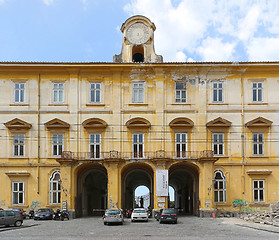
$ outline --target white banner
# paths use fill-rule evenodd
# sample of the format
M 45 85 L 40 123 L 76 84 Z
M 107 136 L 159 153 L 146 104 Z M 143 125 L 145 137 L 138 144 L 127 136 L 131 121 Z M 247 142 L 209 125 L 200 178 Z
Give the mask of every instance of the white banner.
M 156 196 L 168 196 L 168 186 L 169 188 L 168 181 L 168 170 L 156 170 Z

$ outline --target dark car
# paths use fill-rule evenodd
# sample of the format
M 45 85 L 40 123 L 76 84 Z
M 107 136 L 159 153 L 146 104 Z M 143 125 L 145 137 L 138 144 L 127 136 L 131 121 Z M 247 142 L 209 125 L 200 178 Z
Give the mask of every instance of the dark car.
M 26 211 L 23 210 L 25 209 L 19 208 L 10 208 L 9 210 L 17 211 L 20 212 L 20 213 L 23 217 L 23 219 L 26 219 Z
M 13 225 L 17 227 L 20 227 L 22 225 L 23 221 L 23 216 L 18 212 L 20 211 L 6 210 L 1 210 L 0 213 L 0 225 L 9 226 L 9 225 Z
M 54 211 L 50 208 L 40 208 L 42 209 L 38 209 L 34 215 L 34 220 L 42 219 L 43 220 L 52 220 L 53 218 Z
M 159 218 L 159 222 L 162 223 L 175 223 L 176 225 L 177 221 L 177 215 L 175 209 L 163 209 L 161 214 Z

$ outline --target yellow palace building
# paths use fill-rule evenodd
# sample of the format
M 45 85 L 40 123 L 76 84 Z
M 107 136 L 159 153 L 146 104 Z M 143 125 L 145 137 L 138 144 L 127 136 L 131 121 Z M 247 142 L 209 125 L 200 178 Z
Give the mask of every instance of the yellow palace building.
M 150 208 L 157 209 L 168 207 L 169 186 L 174 188 L 174 205 L 181 213 L 204 216 L 214 211 L 236 211 L 233 202 L 246 202 L 245 208 L 255 210 L 263 210 L 279 200 L 279 62 L 209 62 L 177 63 L 163 62 L 163 57 L 154 52 L 154 37 L 155 25 L 145 16 L 133 16 L 124 22 L 121 29 L 123 33 L 122 48 L 120 55 L 115 55 L 111 63 L 0 62 L 0 114 L 1 118 L 0 131 L 0 208 L 18 207 L 26 209 L 33 207 L 67 208 L 75 217 L 86 216 L 110 207 L 129 209 L 134 207 L 135 189 L 139 186 L 146 186 L 149 190 Z

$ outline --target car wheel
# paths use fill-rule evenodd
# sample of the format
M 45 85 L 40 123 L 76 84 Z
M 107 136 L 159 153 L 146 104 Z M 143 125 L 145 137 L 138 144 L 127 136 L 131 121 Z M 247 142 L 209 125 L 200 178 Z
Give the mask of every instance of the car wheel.
M 22 224 L 23 223 L 19 220 L 15 222 L 14 226 L 16 227 L 20 227 Z
M 107 225 L 106 221 L 105 223 L 104 221 L 104 225 Z

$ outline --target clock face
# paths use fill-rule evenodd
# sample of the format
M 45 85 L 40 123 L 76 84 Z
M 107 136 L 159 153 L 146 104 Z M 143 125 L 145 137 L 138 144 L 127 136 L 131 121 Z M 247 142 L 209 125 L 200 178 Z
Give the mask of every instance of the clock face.
M 135 23 L 128 28 L 127 33 L 127 38 L 130 43 L 135 44 L 142 44 L 148 41 L 150 37 L 149 33 L 149 29 L 148 28 L 145 24 L 141 23 Z

